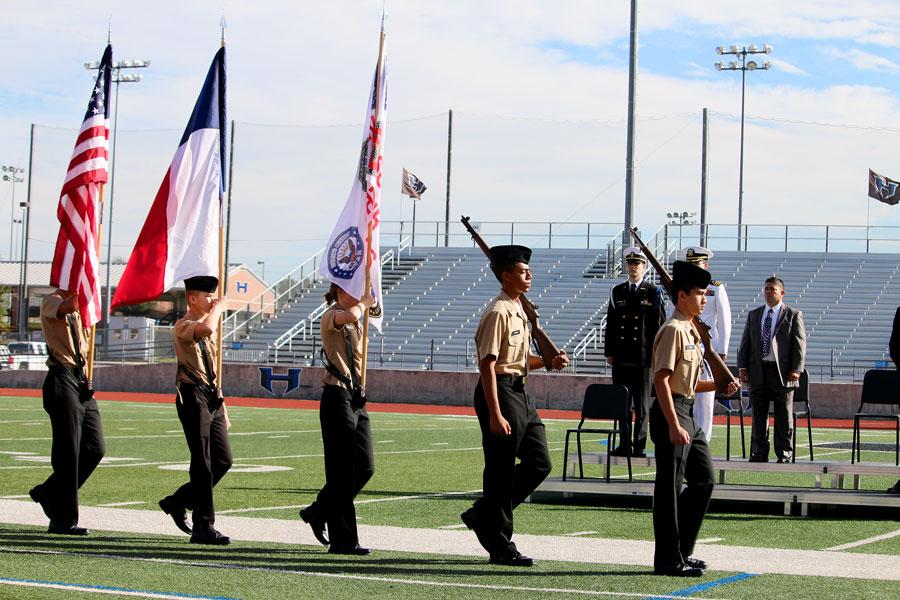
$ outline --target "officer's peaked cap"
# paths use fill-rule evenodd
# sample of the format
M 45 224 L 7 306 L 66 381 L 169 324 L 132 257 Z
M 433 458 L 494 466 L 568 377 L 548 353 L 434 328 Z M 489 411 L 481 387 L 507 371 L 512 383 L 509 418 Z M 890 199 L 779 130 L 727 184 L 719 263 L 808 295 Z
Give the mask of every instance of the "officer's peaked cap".
M 702 260 L 707 260 L 713 257 L 714 253 L 710 250 L 706 248 L 698 246 L 687 247 L 685 251 L 685 260 L 689 262 L 698 262 Z
M 185 289 L 188 291 L 196 291 L 210 293 L 216 291 L 218 286 L 218 278 L 213 276 L 195 276 L 184 280 Z
M 683 261 L 675 261 L 673 268 L 673 279 L 672 286 L 677 289 L 682 289 L 705 288 L 710 284 L 711 278 L 710 272 L 705 269 L 689 262 Z
M 631 246 L 624 249 L 624 257 L 626 261 L 638 261 L 646 263 L 647 259 L 645 255 L 641 250 L 641 249 L 635 246 Z

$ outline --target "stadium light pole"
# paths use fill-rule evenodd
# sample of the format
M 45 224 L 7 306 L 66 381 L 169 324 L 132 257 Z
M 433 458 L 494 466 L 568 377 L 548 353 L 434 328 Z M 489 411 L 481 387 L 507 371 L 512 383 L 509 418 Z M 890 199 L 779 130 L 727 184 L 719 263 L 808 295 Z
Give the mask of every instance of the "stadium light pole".
M 103 349 L 108 352 L 109 338 L 108 334 L 111 298 L 111 270 L 112 256 L 111 252 L 112 240 L 113 210 L 113 201 L 116 159 L 117 123 L 119 100 L 119 83 L 136 83 L 142 81 L 142 75 L 138 73 L 128 73 L 128 69 L 137 69 L 149 67 L 151 60 L 125 60 L 112 63 L 111 81 L 115 84 L 115 97 L 113 117 L 113 126 L 111 148 L 109 160 L 110 166 L 110 173 L 108 191 L 109 216 L 107 228 L 106 283 L 102 314 L 102 322 L 106 330 L 103 337 Z M 98 61 L 84 63 L 85 68 L 92 71 L 98 70 L 100 65 Z
M 0 168 L 3 173 L 2 180 L 10 183 L 11 189 L 10 214 L 10 239 L 9 260 L 12 261 L 13 249 L 13 228 L 15 219 L 14 215 L 15 205 L 15 184 L 24 182 L 24 178 L 18 175 L 24 172 L 23 168 L 10 165 L 5 165 Z
M 743 193 L 744 132 L 745 110 L 745 93 L 746 71 L 767 70 L 771 68 L 771 64 L 768 60 L 760 64 L 754 60 L 747 60 L 747 55 L 770 54 L 773 50 L 772 45 L 764 44 L 761 49 L 755 45 L 743 46 L 732 45 L 728 48 L 719 45 L 715 51 L 720 55 L 732 55 L 740 58 L 740 62 L 731 60 L 727 64 L 721 61 L 714 63 L 717 71 L 741 71 L 742 76 L 741 83 L 741 118 L 740 141 L 739 179 L 737 250 L 741 250 L 742 229 Z
M 261 265 L 262 275 L 262 279 L 265 284 L 266 277 L 265 279 L 265 261 L 259 260 L 258 259 L 257 264 L 257 265 Z
M 685 211 L 679 212 L 677 210 L 671 213 L 667 213 L 666 215 L 669 220 L 668 225 L 679 226 L 679 251 L 682 247 L 682 233 L 684 225 L 692 225 L 696 224 L 696 212 L 690 212 Z

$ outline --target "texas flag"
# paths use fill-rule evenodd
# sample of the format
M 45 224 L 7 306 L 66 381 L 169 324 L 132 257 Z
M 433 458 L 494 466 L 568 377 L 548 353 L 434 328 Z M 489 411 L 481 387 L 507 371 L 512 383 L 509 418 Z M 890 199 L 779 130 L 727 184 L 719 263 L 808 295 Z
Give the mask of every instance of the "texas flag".
M 225 180 L 224 146 L 226 129 L 225 76 L 225 50 L 223 46 L 215 56 L 179 146 L 159 189 L 112 300 L 112 307 L 145 302 L 156 298 L 177 283 L 194 276 L 217 275 L 219 271 L 218 236 L 221 214 L 221 201 Z

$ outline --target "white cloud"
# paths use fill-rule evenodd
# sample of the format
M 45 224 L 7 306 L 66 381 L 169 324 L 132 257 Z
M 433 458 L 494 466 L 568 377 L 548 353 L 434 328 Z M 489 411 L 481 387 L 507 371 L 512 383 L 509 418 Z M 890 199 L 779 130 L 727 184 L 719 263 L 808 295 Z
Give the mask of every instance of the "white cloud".
M 799 67 L 785 60 L 772 56 L 766 58 L 771 62 L 773 67 L 787 73 L 804 76 L 810 76 L 810 73 Z
M 847 61 L 859 70 L 879 72 L 896 72 L 900 71 L 900 65 L 885 57 L 866 52 L 857 48 L 853 48 L 845 50 L 832 47 L 825 49 L 827 55 L 837 59 Z

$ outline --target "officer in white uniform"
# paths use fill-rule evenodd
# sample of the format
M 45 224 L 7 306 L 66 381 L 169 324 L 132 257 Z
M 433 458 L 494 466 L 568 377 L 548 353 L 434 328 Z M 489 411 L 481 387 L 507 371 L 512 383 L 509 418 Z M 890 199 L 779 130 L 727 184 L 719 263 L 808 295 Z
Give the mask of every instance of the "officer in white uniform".
M 700 316 L 701 320 L 709 326 L 712 348 L 726 363 L 731 332 L 732 321 L 730 306 L 724 283 L 713 278 L 706 290 L 707 302 Z M 698 425 L 705 433 L 707 442 L 711 441 L 715 398 L 715 392 L 697 393 L 694 408 L 695 419 Z M 685 249 L 685 261 L 709 270 L 708 260 L 714 257 L 713 252 L 704 247 L 694 246 Z M 712 380 L 713 378 L 708 364 L 704 360 L 704 367 L 701 374 L 701 379 Z

